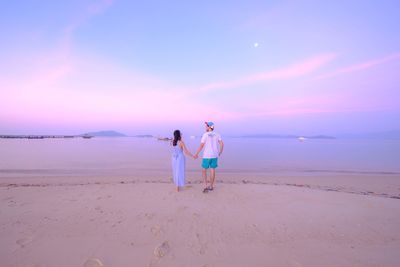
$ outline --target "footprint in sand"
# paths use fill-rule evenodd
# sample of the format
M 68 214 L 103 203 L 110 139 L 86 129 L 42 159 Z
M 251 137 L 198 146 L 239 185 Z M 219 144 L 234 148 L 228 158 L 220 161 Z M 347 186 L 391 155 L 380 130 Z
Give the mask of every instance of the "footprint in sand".
M 168 241 L 164 241 L 161 245 L 157 246 L 154 250 L 154 255 L 159 258 L 163 257 L 164 256 L 168 253 L 169 253 L 170 249 L 170 247 Z
M 98 206 L 94 209 L 97 211 L 101 213 L 103 213 L 104 212 L 100 206 Z
M 200 236 L 200 234 L 198 233 L 196 233 L 196 238 L 199 245 L 199 251 L 198 251 L 201 255 L 205 254 L 207 246 L 207 243 L 206 242 L 202 242 Z
M 289 260 L 291 261 L 288 261 L 288 265 L 286 266 L 291 267 L 302 267 L 302 265 L 298 262 L 293 260 Z
M 25 237 L 18 240 L 15 242 L 22 248 L 23 248 L 27 245 L 33 241 L 33 238 L 28 236 L 29 237 Z
M 153 213 L 145 213 L 144 215 L 147 219 L 151 219 L 150 220 L 154 218 L 155 214 Z
M 112 197 L 111 195 L 106 195 L 108 196 L 101 196 L 97 197 L 97 200 L 106 199 L 108 199 Z
M 13 200 L 12 200 L 8 201 L 9 206 L 8 204 L 9 207 L 13 207 L 17 205 L 17 202 Z
M 86 261 L 83 266 L 84 267 L 105 267 L 105 266 L 99 259 L 95 258 L 93 258 L 86 260 Z
M 185 211 L 189 208 L 186 206 L 180 206 L 179 208 L 178 206 L 178 211 L 181 212 Z
M 163 230 L 160 226 L 156 225 L 157 226 L 153 226 L 151 229 L 152 234 L 156 236 L 157 236 L 162 233 L 163 233 Z

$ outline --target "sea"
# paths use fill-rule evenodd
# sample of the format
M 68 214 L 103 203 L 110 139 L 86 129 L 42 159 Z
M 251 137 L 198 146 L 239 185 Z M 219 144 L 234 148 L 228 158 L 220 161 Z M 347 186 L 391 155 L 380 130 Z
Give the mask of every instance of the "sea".
M 225 147 L 222 155 L 219 159 L 217 174 L 220 179 L 231 180 L 254 180 L 261 181 L 272 177 L 307 176 L 365 176 L 369 175 L 381 177 L 385 176 L 400 177 L 400 140 L 348 139 L 307 139 L 303 141 L 293 138 L 241 138 L 232 137 L 224 139 Z M 153 138 L 125 137 L 95 137 L 90 139 L 79 138 L 29 139 L 0 139 L 0 178 L 26 178 L 45 177 L 53 179 L 60 177 L 68 178 L 79 177 L 110 177 L 118 179 L 157 179 L 161 181 L 171 181 L 171 143 Z M 201 158 L 195 160 L 187 156 L 186 161 L 187 179 L 192 180 L 201 180 Z M 200 138 L 187 138 L 185 142 L 189 150 L 193 153 L 199 148 Z

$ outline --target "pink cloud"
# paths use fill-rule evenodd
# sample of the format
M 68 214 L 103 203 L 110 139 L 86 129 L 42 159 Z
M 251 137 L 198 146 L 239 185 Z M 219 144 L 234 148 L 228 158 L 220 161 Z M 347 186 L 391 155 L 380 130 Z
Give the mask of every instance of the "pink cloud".
M 325 79 L 337 76 L 343 74 L 345 74 L 364 70 L 379 65 L 392 61 L 400 59 L 400 53 L 396 53 L 396 54 L 389 55 L 381 58 L 368 61 L 341 68 L 337 70 L 330 73 L 324 74 L 316 77 L 315 79 Z
M 325 53 L 327 54 L 322 54 L 291 65 L 286 67 L 274 70 L 249 75 L 233 81 L 212 83 L 206 85 L 200 88 L 200 91 L 209 91 L 214 90 L 231 88 L 235 88 L 251 84 L 260 82 L 264 82 L 272 80 L 283 80 L 295 78 L 307 75 L 317 70 L 331 61 L 336 58 L 336 54 L 332 53 Z
M 276 97 L 272 100 L 263 100 L 252 103 L 251 109 L 246 112 L 242 117 L 267 117 L 271 116 L 275 117 L 286 116 L 296 116 L 312 114 L 336 113 L 369 112 L 391 111 L 395 109 L 395 104 L 389 101 L 385 101 L 385 105 L 382 105 L 382 99 L 378 99 L 374 98 L 370 99 L 364 99 L 357 101 L 353 100 L 357 98 L 351 92 L 338 94 L 335 92 L 329 92 L 324 91 L 317 94 L 303 96 L 301 95 L 293 95 L 280 97 Z
M 254 117 L 277 116 L 294 116 L 312 114 L 335 113 L 345 113 L 364 112 L 368 111 L 369 112 L 374 112 L 389 111 L 393 110 L 389 108 L 375 107 L 343 107 L 339 109 L 335 107 L 316 108 L 310 107 L 312 108 L 289 108 L 273 110 L 258 112 L 248 114 L 248 117 Z
M 332 95 L 328 95 L 298 96 L 292 96 L 277 97 L 272 101 L 253 103 L 251 111 L 246 115 L 250 117 L 275 116 L 289 116 L 306 114 L 325 113 L 334 112 L 335 108 L 337 108 L 337 103 L 343 102 L 339 98 Z
M 204 117 L 211 117 L 217 120 L 228 120 L 236 118 L 237 114 L 218 107 L 209 106 L 187 98 L 182 93 L 187 87 L 170 84 L 156 77 L 125 68 L 108 59 L 101 58 L 90 55 L 77 55 L 74 50 L 64 49 L 63 44 L 53 50 L 36 56 L 32 60 L 32 68 L 20 75 L 10 77 L 5 81 L 0 78 L 0 83 L 8 86 L 2 87 L 3 97 L 0 101 L 0 120 L 13 120 L 23 122 L 38 122 L 46 124 L 52 124 L 62 122 L 69 125 L 77 123 L 97 124 L 108 122 L 127 124 L 134 123 L 181 121 L 204 120 Z

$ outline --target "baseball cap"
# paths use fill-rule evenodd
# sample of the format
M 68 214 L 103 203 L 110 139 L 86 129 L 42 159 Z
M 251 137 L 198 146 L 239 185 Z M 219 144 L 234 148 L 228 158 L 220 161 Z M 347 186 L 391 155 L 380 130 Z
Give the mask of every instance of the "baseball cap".
M 206 125 L 211 128 L 214 128 L 214 123 L 212 122 L 205 122 Z

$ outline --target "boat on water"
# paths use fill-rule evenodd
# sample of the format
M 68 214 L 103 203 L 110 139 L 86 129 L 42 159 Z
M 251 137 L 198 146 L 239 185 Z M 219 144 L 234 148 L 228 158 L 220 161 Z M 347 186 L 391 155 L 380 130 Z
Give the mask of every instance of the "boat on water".
M 93 136 L 88 134 L 85 134 L 81 136 L 86 139 L 90 139 L 91 138 L 95 136 Z
M 298 140 L 301 142 L 305 141 L 306 139 L 306 138 L 301 136 L 297 138 L 299 139 Z

